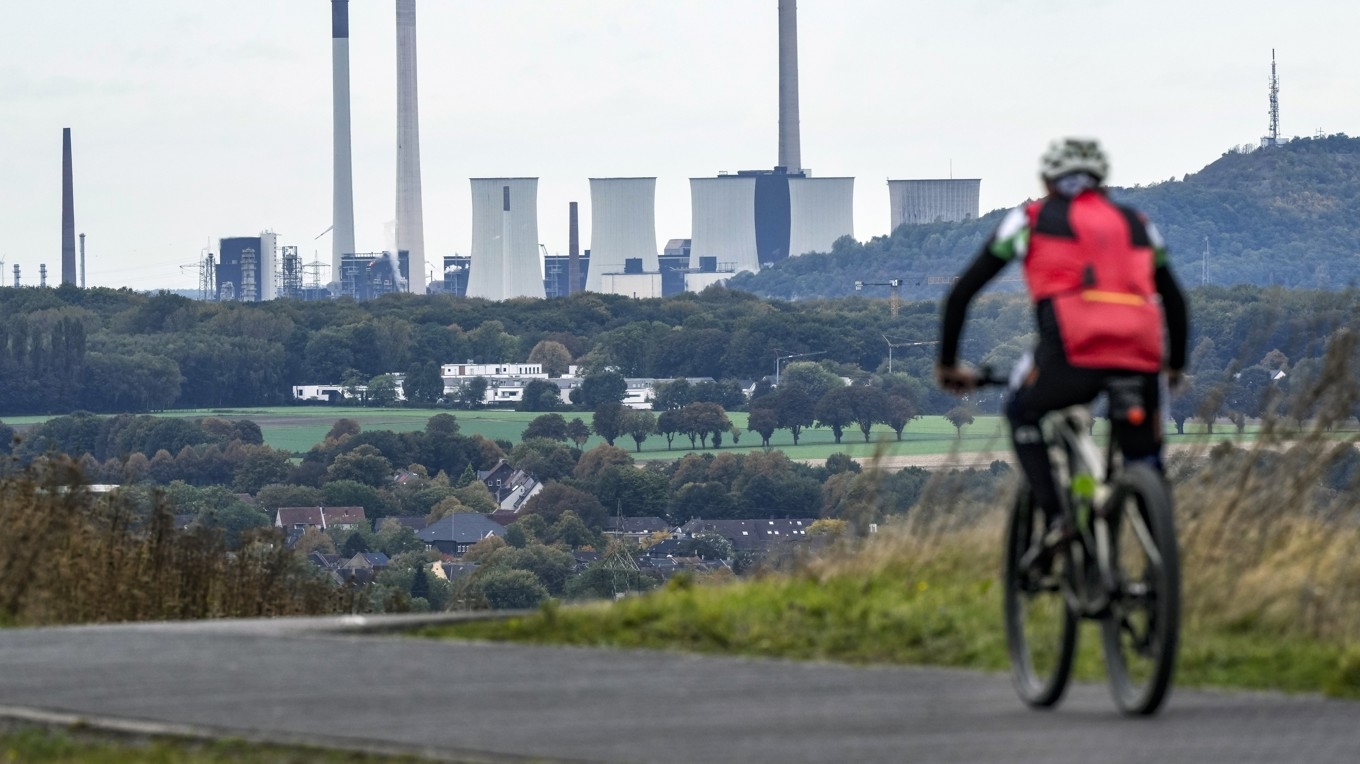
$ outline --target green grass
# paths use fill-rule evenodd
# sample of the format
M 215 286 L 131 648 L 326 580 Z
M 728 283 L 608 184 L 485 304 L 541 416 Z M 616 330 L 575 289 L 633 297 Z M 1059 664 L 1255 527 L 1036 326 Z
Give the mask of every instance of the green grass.
M 42 764 L 140 764 L 145 761 L 163 764 L 226 764 L 245 761 L 267 764 L 306 764 L 314 761 L 324 764 L 405 764 L 428 760 L 412 756 L 388 756 L 317 748 L 255 744 L 230 740 L 203 742 L 159 738 L 145 741 L 131 740 L 118 736 L 105 736 L 88 729 L 70 732 L 31 728 L 6 731 L 0 735 L 0 761 Z
M 853 570 L 822 576 L 807 573 L 703 586 L 680 577 L 658 592 L 613 603 L 546 607 L 531 616 L 422 630 L 422 637 L 501 640 L 535 643 L 688 650 L 709 653 L 839 661 L 857 664 L 927 664 L 1006 672 L 1009 664 L 1001 615 L 1000 588 L 994 575 L 967 572 L 976 563 L 945 555 L 921 566 L 891 565 L 873 574 Z M 1360 644 L 1352 647 L 1189 622 L 1184 626 L 1176 682 L 1180 686 L 1268 689 L 1360 698 Z M 1098 626 L 1092 622 L 1082 625 L 1076 677 L 1086 680 L 1104 680 Z

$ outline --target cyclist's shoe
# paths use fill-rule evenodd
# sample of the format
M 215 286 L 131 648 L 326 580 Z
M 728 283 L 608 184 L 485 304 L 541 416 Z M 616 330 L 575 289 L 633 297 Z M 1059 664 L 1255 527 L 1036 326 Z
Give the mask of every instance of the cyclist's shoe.
M 1064 518 L 1056 518 L 1050 521 L 1043 537 L 1038 544 L 1034 545 L 1025 553 L 1020 562 L 1022 569 L 1030 571 L 1039 579 L 1047 578 L 1052 573 L 1053 563 L 1055 559 L 1075 537 L 1075 528 Z

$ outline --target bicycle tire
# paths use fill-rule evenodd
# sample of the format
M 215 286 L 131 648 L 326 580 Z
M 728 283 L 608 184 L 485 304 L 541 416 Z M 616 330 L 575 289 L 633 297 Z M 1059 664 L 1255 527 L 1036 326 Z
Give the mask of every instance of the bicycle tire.
M 1065 549 L 1054 561 L 1052 572 L 1041 581 L 1030 571 L 1022 570 L 1020 563 L 1026 552 L 1044 536 L 1045 523 L 1041 513 L 1035 511 L 1032 493 L 1028 488 L 1022 488 L 1015 501 L 1007 527 L 1003 585 L 1003 605 L 1008 649 L 1011 661 L 1013 683 L 1019 697 L 1029 706 L 1040 709 L 1053 708 L 1061 701 L 1069 682 L 1076 646 L 1078 618 L 1068 605 L 1059 583 L 1062 577 L 1071 575 L 1071 552 Z
M 1101 621 L 1102 640 L 1111 692 L 1120 710 L 1129 715 L 1151 715 L 1158 711 L 1168 696 L 1176 664 L 1179 641 L 1181 584 L 1178 545 L 1175 534 L 1171 497 L 1162 476 L 1146 465 L 1130 465 L 1117 482 L 1110 500 L 1111 564 L 1117 590 L 1113 593 L 1109 612 Z M 1136 521 L 1141 519 L 1143 527 L 1138 529 Z

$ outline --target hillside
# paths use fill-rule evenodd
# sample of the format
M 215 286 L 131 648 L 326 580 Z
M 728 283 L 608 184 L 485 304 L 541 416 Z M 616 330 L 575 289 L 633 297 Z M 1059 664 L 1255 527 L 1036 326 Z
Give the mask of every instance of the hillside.
M 1360 139 L 1336 135 L 1322 138 L 1296 140 L 1271 150 L 1226 154 L 1197 173 L 1149 186 L 1113 189 L 1111 196 L 1144 210 L 1163 232 L 1172 251 L 1173 267 L 1187 286 L 1202 283 L 1202 264 L 1207 260 L 1207 282 L 1216 285 L 1242 284 L 1337 289 L 1357 283 L 1360 254 Z M 880 281 L 904 277 L 903 298 L 934 299 L 943 291 L 942 280 L 954 275 L 970 259 L 1005 212 L 999 209 L 968 223 L 909 226 L 862 244 L 843 239 L 831 254 L 812 254 L 794 258 L 757 274 L 739 274 L 728 285 L 764 296 L 791 299 L 853 295 L 855 280 Z

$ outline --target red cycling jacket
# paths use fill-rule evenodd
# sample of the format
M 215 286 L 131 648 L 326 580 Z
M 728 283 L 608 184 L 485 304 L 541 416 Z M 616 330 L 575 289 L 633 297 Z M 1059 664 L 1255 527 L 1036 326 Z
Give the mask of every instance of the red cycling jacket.
M 1026 279 L 1033 302 L 1051 299 L 1068 362 L 1075 367 L 1157 372 L 1162 366 L 1162 314 L 1154 283 L 1155 253 L 1144 222 L 1137 213 L 1110 202 L 1103 194 L 1089 190 L 1069 199 L 1054 196 L 1026 206 L 1030 236 L 1023 259 Z

